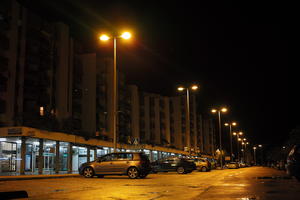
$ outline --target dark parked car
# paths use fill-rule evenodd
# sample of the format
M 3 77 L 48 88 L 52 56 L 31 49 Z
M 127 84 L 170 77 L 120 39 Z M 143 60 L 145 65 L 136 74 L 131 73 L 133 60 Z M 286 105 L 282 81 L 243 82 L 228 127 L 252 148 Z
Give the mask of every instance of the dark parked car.
M 162 172 L 177 171 L 177 173 L 182 174 L 189 173 L 196 169 L 196 167 L 195 163 L 188 160 L 184 158 L 174 157 L 167 157 L 169 158 L 164 158 L 156 161 L 151 164 L 152 166 L 153 172 Z
M 294 176 L 299 182 L 300 180 L 300 145 L 295 145 L 291 150 L 287 158 L 287 172 L 290 176 Z
M 80 166 L 79 171 L 80 174 L 87 178 L 90 178 L 94 176 L 102 177 L 105 175 L 128 175 L 128 177 L 132 179 L 137 178 L 144 178 L 148 175 L 151 170 L 150 162 L 148 158 L 144 153 L 132 152 L 120 152 L 118 153 L 114 153 L 108 154 L 96 159 L 95 161 L 85 163 Z

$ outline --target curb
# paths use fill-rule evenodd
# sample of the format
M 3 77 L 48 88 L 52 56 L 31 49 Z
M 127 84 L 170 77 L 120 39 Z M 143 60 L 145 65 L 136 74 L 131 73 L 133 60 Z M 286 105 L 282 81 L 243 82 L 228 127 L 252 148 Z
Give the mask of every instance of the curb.
M 1 177 L 0 175 L 0 181 L 9 181 L 24 180 L 41 179 L 48 179 L 61 178 L 65 178 L 78 177 L 81 175 L 77 174 L 70 174 L 66 175 L 37 175 L 31 176 L 33 175 L 16 176 L 11 176 Z

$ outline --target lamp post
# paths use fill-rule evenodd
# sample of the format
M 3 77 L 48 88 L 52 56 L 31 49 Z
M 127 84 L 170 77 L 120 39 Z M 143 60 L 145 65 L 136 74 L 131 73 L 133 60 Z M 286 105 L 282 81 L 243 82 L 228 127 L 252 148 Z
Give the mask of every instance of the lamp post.
M 111 130 L 113 134 L 113 144 L 114 152 L 117 152 L 117 129 L 116 125 L 117 121 L 117 106 L 118 108 L 117 99 L 117 56 L 117 39 L 121 38 L 126 39 L 127 39 L 131 38 L 131 34 L 129 32 L 125 32 L 121 35 L 115 35 L 111 38 L 113 38 L 114 48 L 113 68 L 113 82 L 112 105 L 112 113 L 113 117 L 112 122 L 112 130 Z M 102 35 L 98 38 L 102 41 L 106 41 L 112 39 L 108 36 L 106 35 Z
M 256 166 L 256 151 L 257 147 L 255 146 L 253 147 L 254 155 L 254 163 Z
M 239 131 L 241 132 L 235 133 L 237 132 L 233 132 L 233 135 L 236 136 L 237 136 L 237 147 L 238 161 L 239 163 L 240 157 L 239 142 L 239 141 L 243 140 L 238 136 L 242 136 L 243 134 L 243 132 Z
M 221 156 L 220 161 L 221 169 L 223 169 L 223 158 L 222 153 L 223 155 L 222 148 L 221 133 L 221 112 L 224 113 L 226 113 L 228 111 L 227 108 L 223 107 L 225 108 L 217 109 L 212 109 L 211 112 L 214 113 L 218 113 L 218 117 L 219 133 L 219 141 L 220 145 L 219 143 L 220 147 L 220 158 Z
M 186 138 L 187 144 L 186 144 L 188 148 L 190 156 L 191 154 L 191 149 L 190 132 L 190 101 L 189 97 L 190 89 L 195 91 L 198 90 L 198 86 L 197 85 L 193 85 L 189 87 L 185 87 L 187 88 L 181 86 L 176 89 L 181 92 L 182 91 L 186 90 Z
M 232 122 L 230 123 L 226 123 L 223 125 L 228 126 L 229 126 L 230 141 L 230 160 L 232 161 L 233 150 L 232 145 L 232 126 L 236 126 L 238 124 L 236 122 Z

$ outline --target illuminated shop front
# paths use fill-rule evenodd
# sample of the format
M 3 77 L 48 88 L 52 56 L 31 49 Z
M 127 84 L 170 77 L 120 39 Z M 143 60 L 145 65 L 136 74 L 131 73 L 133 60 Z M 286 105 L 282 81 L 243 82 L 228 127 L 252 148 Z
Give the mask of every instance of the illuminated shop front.
M 95 160 L 95 158 L 102 156 L 109 153 L 113 152 L 113 143 L 96 139 L 91 139 L 87 140 L 82 137 L 64 133 L 52 132 L 44 131 L 36 129 L 24 127 L 14 127 L 12 128 L 0 128 L 0 175 L 36 174 L 72 173 L 77 173 L 79 166 L 83 163 Z M 171 152 L 162 151 L 171 149 L 159 147 L 160 151 L 149 146 L 142 149 L 138 149 L 128 145 L 124 145 L 116 150 L 121 151 L 143 151 L 150 159 L 152 161 L 172 155 L 178 155 L 183 151 Z

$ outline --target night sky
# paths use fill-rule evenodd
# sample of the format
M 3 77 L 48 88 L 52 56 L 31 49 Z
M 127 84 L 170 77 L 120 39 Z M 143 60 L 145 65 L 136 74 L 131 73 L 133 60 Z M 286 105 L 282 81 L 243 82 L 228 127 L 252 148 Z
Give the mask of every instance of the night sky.
M 72 34 L 86 45 L 91 52 L 96 51 L 105 55 L 113 49 L 106 44 L 100 44 L 97 38 L 99 33 L 105 31 L 114 31 L 128 29 L 134 33 L 132 42 L 118 42 L 118 66 L 126 75 L 128 83 L 135 84 L 145 91 L 158 93 L 164 95 L 176 95 L 176 86 L 181 83 L 198 82 L 201 86 L 198 96 L 201 113 L 209 113 L 211 107 L 219 105 L 227 105 L 231 111 L 225 117 L 229 120 L 236 120 L 240 125 L 240 129 L 244 131 L 253 144 L 266 143 L 280 144 L 289 132 L 299 124 L 296 118 L 296 101 L 293 96 L 296 92 L 297 86 L 293 80 L 289 58 L 290 41 L 289 12 L 286 5 L 259 1 L 238 2 L 228 1 L 145 1 L 112 1 L 86 0 L 82 1 L 66 0 L 57 1 L 49 0 L 42 3 L 38 1 L 21 1 L 31 9 L 53 20 L 62 20 L 71 26 Z

